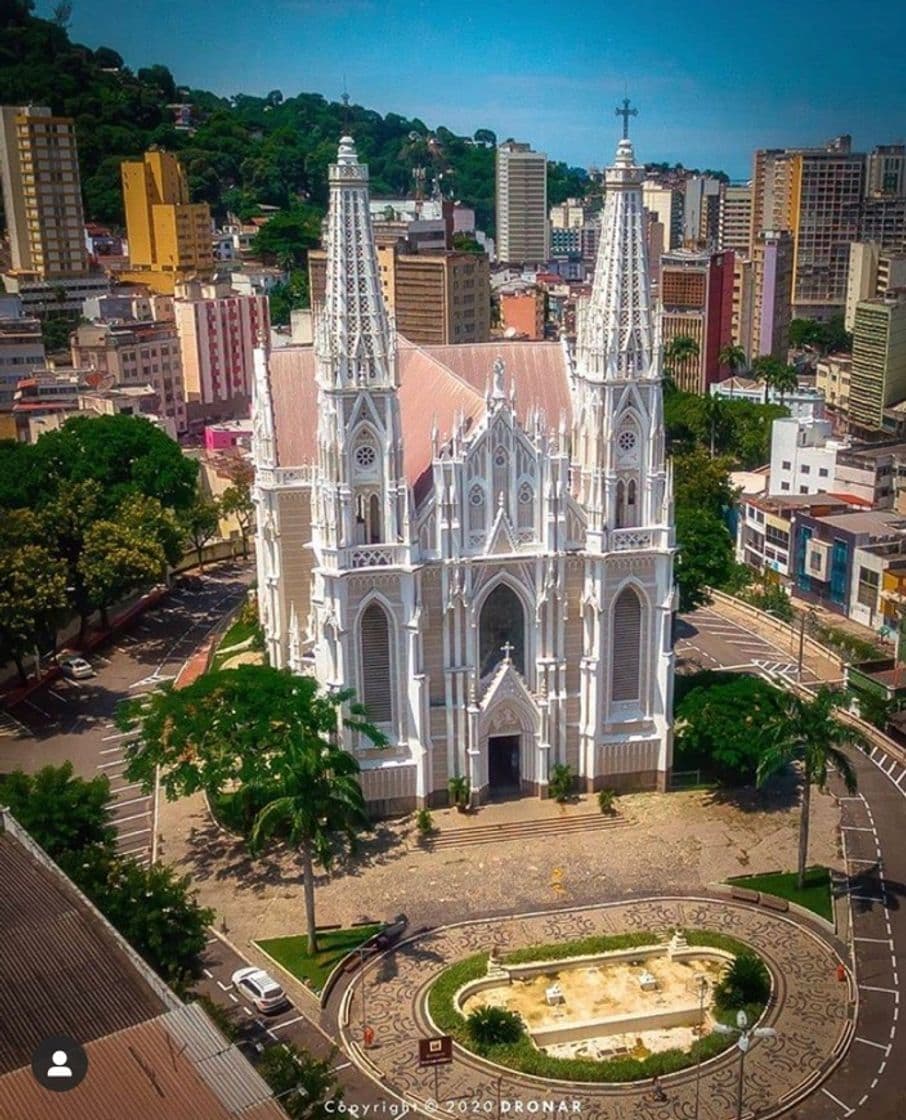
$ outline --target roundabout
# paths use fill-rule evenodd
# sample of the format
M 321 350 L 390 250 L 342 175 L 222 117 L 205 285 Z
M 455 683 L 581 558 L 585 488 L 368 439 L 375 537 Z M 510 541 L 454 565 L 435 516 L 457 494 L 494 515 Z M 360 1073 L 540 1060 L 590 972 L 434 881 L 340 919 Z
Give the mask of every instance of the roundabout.
M 428 998 L 439 977 L 455 963 L 493 951 L 495 956 L 557 943 L 679 929 L 724 937 L 750 948 L 763 960 L 771 975 L 773 993 L 760 1023 L 777 1031 L 776 1038 L 756 1041 L 745 1057 L 744 1115 L 766 1117 L 783 1113 L 818 1086 L 844 1056 L 852 1036 L 855 1014 L 854 993 L 848 973 L 839 981 L 840 956 L 831 941 L 803 921 L 727 899 L 656 897 L 642 900 L 473 921 L 420 933 L 369 963 L 346 990 L 340 1014 L 344 1047 L 362 1069 L 412 1108 L 426 1115 L 576 1115 L 613 1120 L 642 1116 L 710 1120 L 735 1118 L 740 1062 L 735 1046 L 696 1065 L 660 1076 L 663 1099 L 658 1099 L 650 1079 L 616 1083 L 534 1076 L 530 1071 L 506 1068 L 455 1043 L 452 1063 L 436 1070 L 417 1066 L 418 1040 L 445 1033 L 451 1021 L 434 1022 Z M 365 1051 L 360 1044 L 366 1025 L 373 1034 L 373 1044 Z

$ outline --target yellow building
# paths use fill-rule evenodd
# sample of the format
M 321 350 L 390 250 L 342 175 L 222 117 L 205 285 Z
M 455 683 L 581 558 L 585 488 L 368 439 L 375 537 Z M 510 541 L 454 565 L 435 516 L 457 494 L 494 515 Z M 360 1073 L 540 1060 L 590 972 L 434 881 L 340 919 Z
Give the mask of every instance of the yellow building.
M 171 294 L 177 282 L 192 276 L 207 278 L 213 268 L 212 228 L 208 203 L 191 204 L 184 172 L 174 155 L 156 150 L 145 153 L 141 161 L 123 161 L 121 169 L 131 270 L 121 275 L 123 279 L 144 284 L 159 292 Z

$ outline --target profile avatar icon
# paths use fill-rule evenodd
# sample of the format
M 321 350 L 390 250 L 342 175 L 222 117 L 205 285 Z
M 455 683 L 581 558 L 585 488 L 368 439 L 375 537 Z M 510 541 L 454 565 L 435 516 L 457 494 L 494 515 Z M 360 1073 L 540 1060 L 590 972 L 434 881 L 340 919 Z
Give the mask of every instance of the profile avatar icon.
M 47 1073 L 47 1077 L 52 1078 L 72 1078 L 72 1071 L 68 1065 L 68 1056 L 66 1052 L 62 1050 L 55 1050 L 51 1058 L 52 1064 Z

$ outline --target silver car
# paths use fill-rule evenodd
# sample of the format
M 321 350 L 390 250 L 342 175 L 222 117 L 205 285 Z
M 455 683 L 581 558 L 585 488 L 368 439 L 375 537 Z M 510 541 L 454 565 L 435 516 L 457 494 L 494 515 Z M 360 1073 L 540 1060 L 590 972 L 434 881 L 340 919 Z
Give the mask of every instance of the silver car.
M 58 664 L 64 675 L 68 678 L 78 680 L 95 677 L 95 671 L 89 662 L 85 658 L 73 654 L 67 655 L 59 659 Z
M 231 978 L 234 986 L 253 1003 L 257 1010 L 263 1013 L 273 1013 L 289 1005 L 289 1001 L 284 991 L 270 975 L 263 970 L 255 967 L 247 967 L 236 971 Z

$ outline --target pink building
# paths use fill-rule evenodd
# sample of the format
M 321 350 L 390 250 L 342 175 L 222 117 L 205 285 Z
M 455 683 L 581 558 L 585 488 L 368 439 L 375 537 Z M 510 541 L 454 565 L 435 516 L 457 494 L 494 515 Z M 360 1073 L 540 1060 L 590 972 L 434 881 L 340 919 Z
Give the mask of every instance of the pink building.
M 187 402 L 205 405 L 232 402 L 234 415 L 247 414 L 247 404 L 250 399 L 253 371 L 253 353 L 259 333 L 269 336 L 269 317 L 267 296 L 261 295 L 238 295 L 223 286 L 196 283 L 179 287 L 174 304 L 176 324 L 180 342 Z
M 252 433 L 252 425 L 250 420 L 238 420 L 225 422 L 218 424 L 207 425 L 204 430 L 204 447 L 207 452 L 218 452 L 227 451 L 237 447 L 249 447 Z

